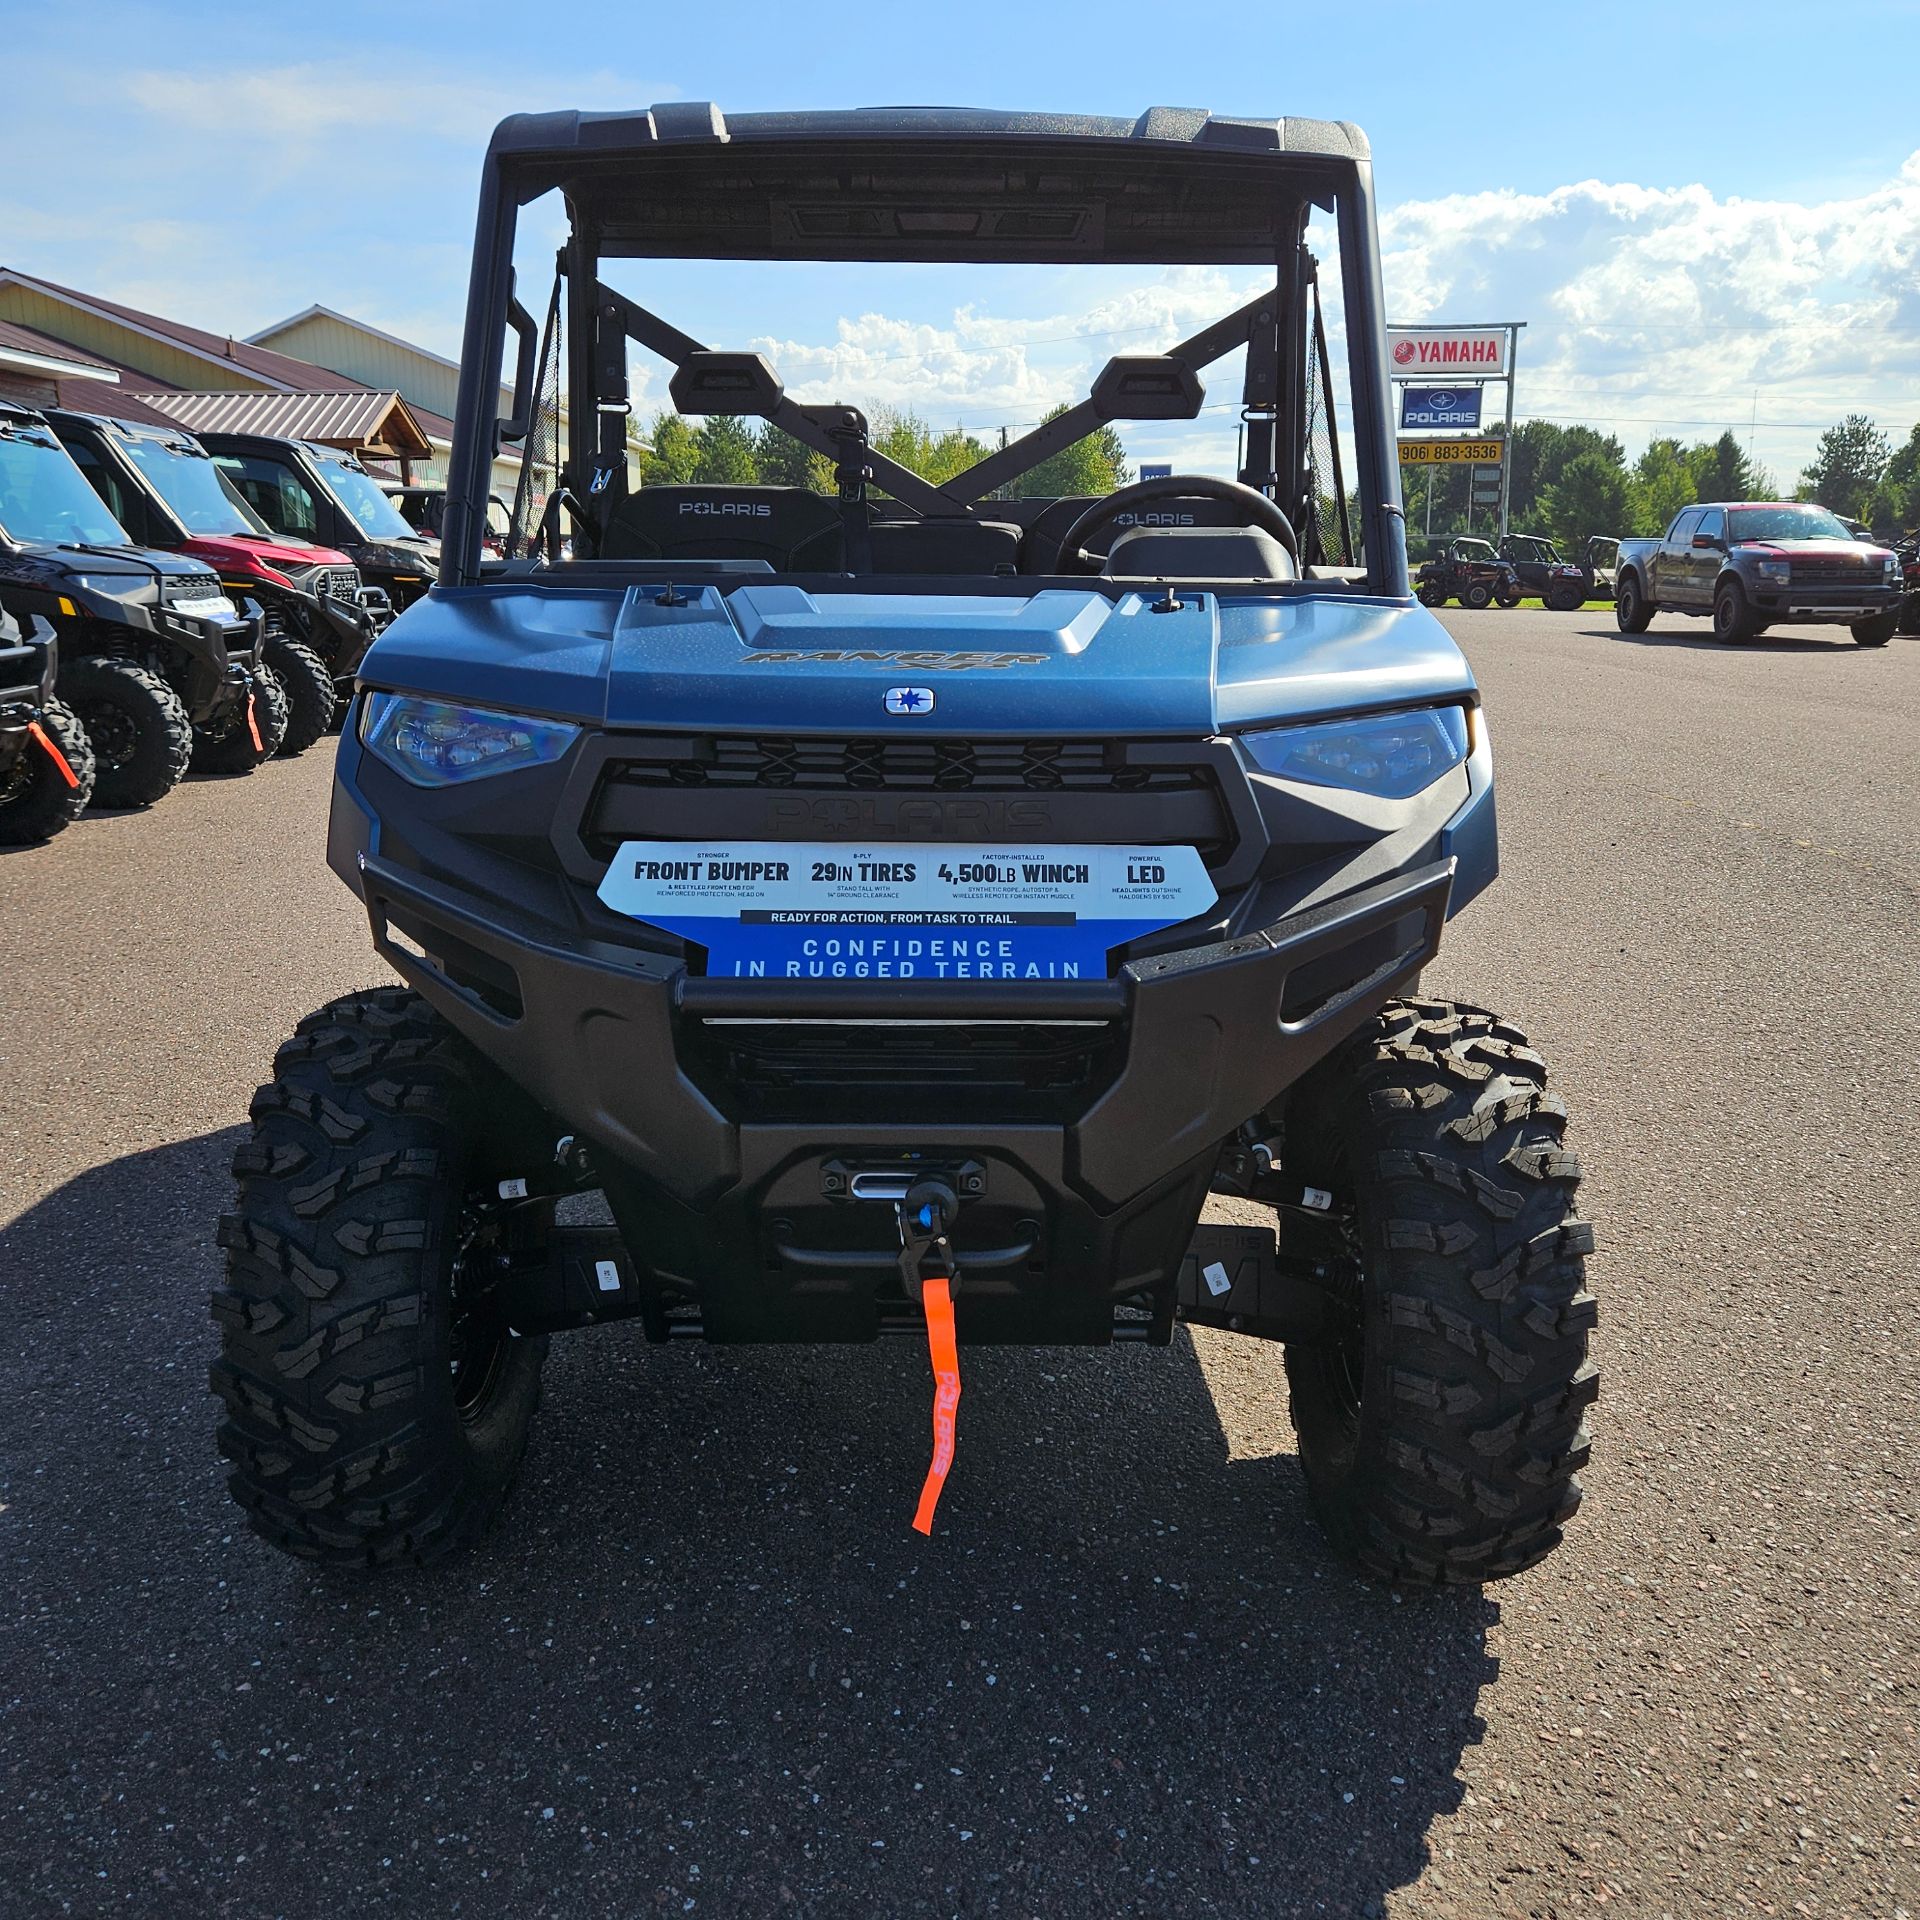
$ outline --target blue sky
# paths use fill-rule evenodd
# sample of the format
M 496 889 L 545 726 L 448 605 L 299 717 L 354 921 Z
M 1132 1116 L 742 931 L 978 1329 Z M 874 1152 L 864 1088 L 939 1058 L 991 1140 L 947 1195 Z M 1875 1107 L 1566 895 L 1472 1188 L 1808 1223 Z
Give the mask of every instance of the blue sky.
M 1130 115 L 1155 102 L 1357 119 L 1375 144 L 1390 304 L 1399 318 L 1529 318 L 1519 410 L 1606 423 L 1634 448 L 1657 430 L 1700 436 L 1732 424 L 1788 479 L 1825 421 L 1861 406 L 1901 437 L 1920 414 L 1920 121 L 1913 109 L 1920 3 L 1865 0 L 1811 14 L 1805 6 L 1516 10 L 1427 4 L 1200 9 L 1168 4 L 765 5 L 396 5 L 123 7 L 0 3 L 10 88 L 0 127 L 0 262 L 240 334 L 319 300 L 446 351 L 457 340 L 479 153 L 490 125 L 507 110 L 711 97 L 730 110 L 906 101 L 1073 108 Z M 1117 282 L 1072 289 L 1038 273 L 753 276 L 734 269 L 702 287 L 676 273 L 652 288 L 716 344 L 775 343 L 794 383 L 861 380 L 938 418 L 983 426 L 1029 417 L 1111 350 L 1097 321 L 1125 319 L 1139 348 L 1178 337 L 1215 290 L 1190 280 L 1145 288 L 1146 306 L 1115 306 Z

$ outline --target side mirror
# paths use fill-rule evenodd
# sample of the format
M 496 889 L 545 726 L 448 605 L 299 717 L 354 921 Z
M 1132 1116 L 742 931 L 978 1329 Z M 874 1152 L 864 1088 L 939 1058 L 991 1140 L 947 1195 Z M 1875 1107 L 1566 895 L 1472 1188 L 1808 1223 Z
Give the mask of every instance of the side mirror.
M 1697 532 L 1692 538 L 1691 544 L 1694 550 L 1718 551 L 1723 544 L 1716 536 Z

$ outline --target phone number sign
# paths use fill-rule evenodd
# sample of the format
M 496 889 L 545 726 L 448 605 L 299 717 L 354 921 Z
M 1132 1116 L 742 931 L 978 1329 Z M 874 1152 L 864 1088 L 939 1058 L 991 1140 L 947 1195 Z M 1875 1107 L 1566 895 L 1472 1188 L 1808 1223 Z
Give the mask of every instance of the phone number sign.
M 1498 464 L 1503 456 L 1505 442 L 1495 439 L 1424 440 L 1403 440 L 1398 443 L 1399 462 L 1404 465 L 1461 463 L 1480 464 Z

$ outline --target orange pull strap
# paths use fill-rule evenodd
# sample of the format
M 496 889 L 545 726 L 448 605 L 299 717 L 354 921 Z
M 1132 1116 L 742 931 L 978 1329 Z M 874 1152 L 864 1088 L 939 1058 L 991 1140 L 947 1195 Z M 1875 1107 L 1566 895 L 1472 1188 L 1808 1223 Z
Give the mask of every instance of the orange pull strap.
M 46 732 L 38 720 L 28 722 L 27 730 L 29 737 L 39 745 L 52 759 L 70 789 L 77 789 L 80 783 L 56 742 Z
M 265 751 L 263 739 L 258 725 L 255 708 L 255 700 L 253 692 L 249 689 L 247 697 L 247 723 L 254 747 L 256 752 L 264 756 Z
M 934 1513 L 953 1459 L 957 1409 L 961 1392 L 952 1288 L 945 1276 L 922 1281 L 922 1300 L 927 1326 L 930 1360 L 935 1380 L 932 1460 L 912 1525 L 923 1536 L 931 1533 Z

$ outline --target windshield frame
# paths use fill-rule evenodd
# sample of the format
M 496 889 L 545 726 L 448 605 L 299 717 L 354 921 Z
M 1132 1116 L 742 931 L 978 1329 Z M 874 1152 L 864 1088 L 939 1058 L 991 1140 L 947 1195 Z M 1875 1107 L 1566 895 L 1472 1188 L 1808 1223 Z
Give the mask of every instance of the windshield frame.
M 118 432 L 109 427 L 103 435 L 145 490 L 187 538 L 243 538 L 272 541 L 276 538 L 264 521 L 239 496 L 209 453 L 188 442 L 187 436 Z M 162 467 L 179 473 L 195 460 L 204 464 L 214 477 L 217 492 L 228 511 L 228 524 L 216 527 L 196 524 L 159 478 Z
M 794 143 L 831 141 L 836 166 L 858 166 L 900 145 L 904 126 L 916 165 L 964 162 L 975 171 L 1003 164 L 1014 174 L 1072 160 L 1088 139 L 1110 158 L 1129 150 L 1195 182 L 1208 178 L 1229 144 L 1249 205 L 1263 199 L 1272 210 L 1274 239 L 1260 257 L 1303 286 L 1312 258 L 1304 236 L 1281 237 L 1279 210 L 1317 208 L 1332 213 L 1345 344 L 1345 386 L 1353 467 L 1344 493 L 1354 504 L 1364 571 L 1355 579 L 1284 583 L 1286 587 L 1410 598 L 1399 470 L 1388 390 L 1385 311 L 1372 169 L 1364 134 L 1345 124 L 1275 121 L 1272 140 L 1216 139 L 1205 114 L 1165 124 L 1085 123 L 1090 131 L 1056 136 L 1048 124 L 988 113 L 875 110 L 881 120 L 903 123 L 869 139 L 861 115 L 748 116 L 729 135 L 722 168 L 719 132 L 700 132 L 717 143 L 695 178 L 709 194 L 725 192 L 720 176 Z M 576 179 L 657 181 L 664 149 L 649 116 L 614 116 L 592 123 L 591 152 L 583 148 L 581 115 L 516 116 L 497 129 L 483 169 L 442 534 L 440 581 L 450 587 L 480 582 L 485 502 L 505 423 L 498 417 L 511 307 L 530 376 L 538 328 L 514 297 L 513 260 L 520 208 L 558 186 L 570 211 L 566 299 L 576 308 L 570 329 L 568 486 L 577 491 L 592 467 L 580 457 L 596 417 L 592 305 L 601 255 L 591 211 L 568 188 Z M 816 261 L 936 258 L 956 264 L 998 257 L 959 241 L 914 251 L 852 242 L 837 251 L 812 243 L 778 255 Z M 1304 385 L 1285 394 L 1287 455 L 1295 455 L 1307 406 Z M 1160 235 L 1152 253 L 1159 264 L 1221 264 L 1207 247 L 1168 248 Z M 847 575 L 847 591 L 884 591 L 885 575 Z M 1093 247 L 1083 256 L 1116 264 L 1141 264 L 1123 250 Z M 691 247 L 654 249 L 681 258 L 726 258 L 726 250 Z M 937 124 L 940 138 L 910 137 Z
M 5 460 L 9 449 L 22 445 L 40 448 L 65 467 L 77 492 L 73 495 L 76 507 L 83 503 L 98 518 L 85 527 L 68 532 L 37 532 L 23 528 L 0 501 L 0 535 L 13 545 L 67 547 L 131 547 L 135 544 L 56 436 L 51 427 L 37 422 L 0 419 L 0 462 Z
M 355 528 L 362 542 L 417 541 L 422 537 L 417 529 L 409 525 L 374 476 L 352 456 L 334 448 L 303 445 L 302 451 L 320 486 Z M 360 487 L 364 484 L 366 502 L 373 504 L 397 525 L 399 532 L 378 530 L 371 521 L 361 501 Z

